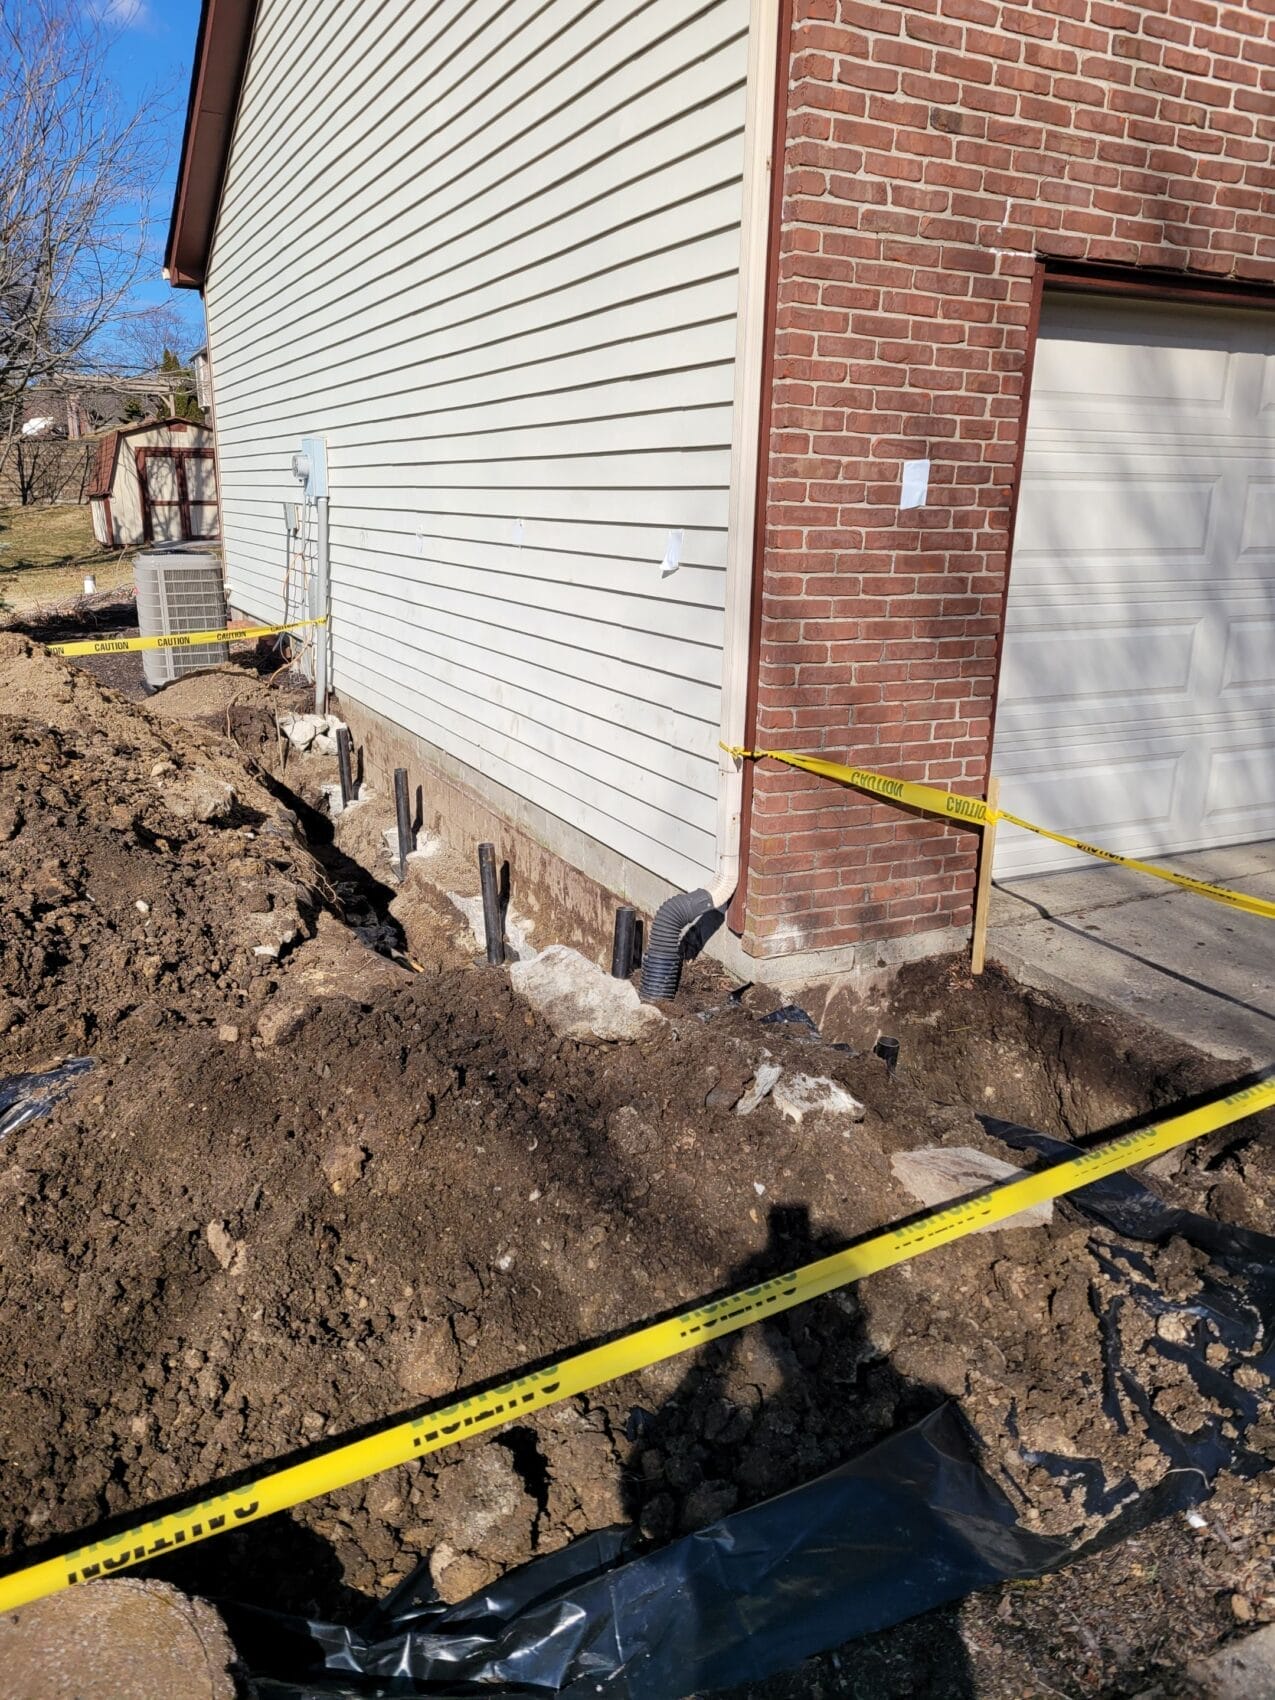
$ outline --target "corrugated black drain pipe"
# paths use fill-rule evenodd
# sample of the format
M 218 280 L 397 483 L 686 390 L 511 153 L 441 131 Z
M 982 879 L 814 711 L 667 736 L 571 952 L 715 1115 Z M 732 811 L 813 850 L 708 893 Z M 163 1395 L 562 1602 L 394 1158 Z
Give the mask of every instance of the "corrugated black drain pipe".
M 656 912 L 643 953 L 640 994 L 644 1001 L 668 1000 L 675 996 L 679 986 L 682 966 L 681 943 L 687 928 L 715 907 L 710 892 L 702 888 L 686 893 L 678 893 L 666 900 Z

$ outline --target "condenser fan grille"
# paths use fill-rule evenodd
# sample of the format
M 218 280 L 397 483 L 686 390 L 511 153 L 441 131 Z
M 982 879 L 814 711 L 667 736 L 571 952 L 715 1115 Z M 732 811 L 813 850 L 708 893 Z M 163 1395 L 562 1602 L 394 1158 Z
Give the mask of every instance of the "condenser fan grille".
M 157 551 L 138 553 L 135 562 L 139 629 L 142 636 L 166 636 L 224 628 L 226 608 L 220 559 L 207 551 Z M 184 648 L 141 651 L 146 681 L 154 688 L 191 673 L 227 662 L 230 650 L 225 642 Z

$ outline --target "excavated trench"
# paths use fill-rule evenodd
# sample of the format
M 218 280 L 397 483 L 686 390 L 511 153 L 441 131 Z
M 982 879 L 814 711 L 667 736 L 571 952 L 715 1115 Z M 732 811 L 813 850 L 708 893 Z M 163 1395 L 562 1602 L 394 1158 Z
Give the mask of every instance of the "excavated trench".
M 0 1350 L 12 1395 L 0 1416 L 2 1551 L 22 1551 L 442 1398 L 693 1300 L 793 1267 L 916 1208 L 891 1159 L 919 1148 L 953 1145 L 1016 1160 L 977 1120 L 981 1113 L 1079 1139 L 1229 1083 L 1226 1067 L 1095 1010 L 1072 1010 L 952 961 L 913 966 L 871 999 L 801 1000 L 823 1034 L 776 1014 L 774 993 L 732 987 L 707 960 L 691 964 L 664 1025 L 628 1046 L 563 1040 L 489 968 L 445 891 L 473 892 L 461 863 L 413 863 L 401 889 L 388 880 L 375 804 L 330 824 L 312 808 L 326 765 L 301 761 L 282 770 L 269 699 L 219 709 L 214 733 L 124 702 L 10 638 L 0 648 L 0 762 L 22 782 L 4 838 L 3 1070 L 15 1073 L 88 1048 L 97 1066 L 64 1102 L 0 1148 Z M 1060 1208 L 1049 1225 L 975 1236 L 710 1347 L 601 1388 L 507 1430 L 198 1546 L 155 1570 L 210 1596 L 347 1620 L 426 1560 L 442 1596 L 456 1600 L 527 1559 L 617 1522 L 659 1542 L 800 1483 L 950 1399 L 982 1438 L 985 1464 L 1035 1530 L 1095 1534 L 1103 1519 L 1032 1457 L 1071 1451 L 1148 1488 L 1170 1465 L 1139 1428 L 1116 1429 L 1084 1389 L 1103 1377 L 1097 1296 L 1110 1281 L 1084 1222 Z M 1164 1197 L 1220 1219 L 1268 1226 L 1272 1162 L 1256 1122 L 1206 1140 L 1154 1180 Z M 929 1691 L 958 1650 L 950 1611 L 856 1647 L 877 1696 Z M 762 1062 L 831 1079 L 865 1106 L 862 1121 L 795 1118 L 768 1098 L 739 1113 Z M 1187 1426 L 1207 1417 L 1200 1394 L 1131 1320 L 1122 1345 L 1159 1407 Z M 1146 1253 L 1155 1280 L 1186 1299 L 1200 1280 L 1200 1260 L 1176 1242 Z M 1092 1655 L 1103 1682 L 1148 1668 L 1168 1614 L 1146 1636 Z M 1019 1694 L 991 1618 L 983 1695 Z M 849 1692 L 828 1659 L 774 1693 Z M 1068 1668 L 1061 1633 L 1032 1652 L 1043 1675 Z M 1211 1603 L 1192 1622 L 1193 1646 L 1225 1627 Z M 871 1052 L 883 1032 L 901 1040 L 896 1073 Z

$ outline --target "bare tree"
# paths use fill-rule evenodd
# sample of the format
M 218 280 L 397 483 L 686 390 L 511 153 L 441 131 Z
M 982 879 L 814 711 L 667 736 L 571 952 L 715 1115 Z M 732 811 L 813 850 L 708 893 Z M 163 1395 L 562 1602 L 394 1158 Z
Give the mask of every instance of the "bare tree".
M 18 436 L 14 440 L 7 468 L 7 483 L 20 504 L 64 502 L 80 503 L 84 501 L 95 461 L 95 443 L 91 441 L 71 442 L 62 437 Z
M 79 0 L 0 0 L 0 296 L 0 458 L 22 426 L 23 393 L 33 386 L 53 382 L 90 355 L 95 341 L 121 308 L 146 261 L 149 247 L 148 209 L 165 151 L 162 122 L 150 99 L 133 108 L 123 103 L 103 68 L 107 36 L 94 11 Z
M 147 374 L 160 370 L 165 352 L 172 351 L 186 361 L 203 340 L 202 315 L 194 316 L 188 298 L 183 300 L 162 300 L 139 304 L 115 315 L 108 339 L 102 343 L 102 356 L 113 372 Z

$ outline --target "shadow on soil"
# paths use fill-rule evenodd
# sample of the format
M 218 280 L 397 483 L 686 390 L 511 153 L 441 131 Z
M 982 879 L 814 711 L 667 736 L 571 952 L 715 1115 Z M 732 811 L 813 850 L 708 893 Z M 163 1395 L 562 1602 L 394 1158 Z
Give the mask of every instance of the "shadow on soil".
M 851 1291 L 822 1299 L 704 1349 L 656 1412 L 634 1407 L 628 1424 L 633 1446 L 623 1485 L 625 1514 L 656 1545 L 807 1480 L 854 1455 L 886 1433 L 916 1421 L 945 1402 L 938 1390 L 902 1379 L 868 1337 L 866 1311 Z M 345 1585 L 338 1560 L 326 1541 L 283 1514 L 147 1568 L 194 1593 L 354 1625 L 373 1602 Z M 731 1689 L 732 1700 L 805 1700 L 832 1695 L 891 1700 L 923 1694 L 937 1700 L 972 1700 L 975 1690 L 954 1604 L 812 1658 L 799 1667 Z M 765 1249 L 733 1270 L 724 1288 L 747 1286 L 839 1249 L 845 1241 L 813 1231 L 804 1205 L 772 1206 Z M 284 1671 L 292 1650 L 279 1646 L 266 1659 L 272 1675 L 300 1677 L 301 1670 Z M 765 1390 L 750 1382 L 753 1362 L 765 1360 Z M 705 1609 L 690 1595 L 683 1604 L 687 1614 Z M 236 1587 L 236 1575 L 252 1579 L 251 1587 Z M 733 1625 L 707 1631 L 735 1636 Z
M 901 1378 L 869 1337 L 866 1310 L 853 1288 L 814 1302 L 706 1348 L 656 1414 L 634 1409 L 629 1422 L 637 1441 L 625 1483 L 624 1510 L 645 1535 L 659 1542 L 708 1523 L 736 1508 L 790 1489 L 839 1464 L 887 1433 L 915 1422 L 946 1401 L 939 1390 Z M 963 1700 L 974 1695 L 971 1671 L 957 1621 L 959 1607 L 951 1605 L 855 1642 L 845 1653 L 830 1651 L 793 1670 L 730 1689 L 733 1700 L 830 1695 L 886 1700 L 924 1694 L 935 1700 Z M 777 1204 L 769 1209 L 767 1247 L 732 1271 L 727 1287 L 746 1287 L 842 1249 L 843 1238 L 813 1232 L 806 1206 Z M 768 1361 L 767 1373 L 782 1378 L 764 1392 L 749 1387 L 738 1359 L 755 1346 Z
M 132 635 L 137 630 L 137 609 L 135 599 L 122 593 L 118 598 L 91 607 L 62 612 L 28 611 L 12 618 L 8 629 L 44 644 L 63 643 L 96 636 Z

